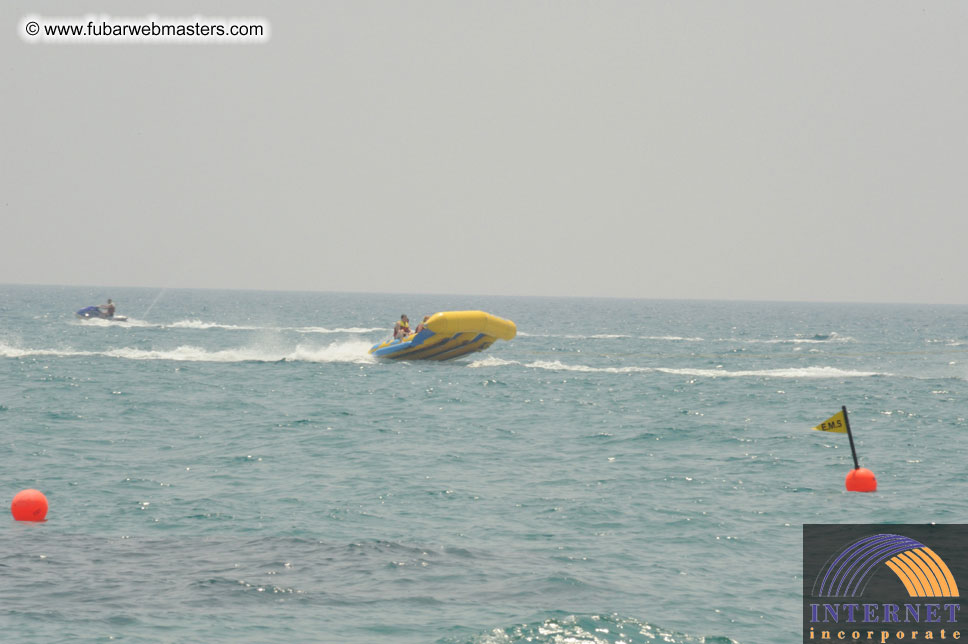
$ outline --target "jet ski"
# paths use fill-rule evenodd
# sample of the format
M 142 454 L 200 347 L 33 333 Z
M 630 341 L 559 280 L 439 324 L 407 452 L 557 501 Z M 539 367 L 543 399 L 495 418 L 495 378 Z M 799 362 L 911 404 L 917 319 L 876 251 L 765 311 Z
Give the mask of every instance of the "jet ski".
M 452 311 L 437 313 L 430 317 L 419 332 L 400 338 L 387 341 L 373 346 L 368 353 L 376 357 L 386 359 L 421 360 L 447 360 L 486 349 L 498 339 L 511 340 L 516 336 L 516 326 L 513 322 L 482 311 Z
M 110 316 L 98 306 L 89 306 L 76 311 L 76 317 L 83 319 L 103 319 L 113 321 L 127 321 L 127 317 L 123 316 Z

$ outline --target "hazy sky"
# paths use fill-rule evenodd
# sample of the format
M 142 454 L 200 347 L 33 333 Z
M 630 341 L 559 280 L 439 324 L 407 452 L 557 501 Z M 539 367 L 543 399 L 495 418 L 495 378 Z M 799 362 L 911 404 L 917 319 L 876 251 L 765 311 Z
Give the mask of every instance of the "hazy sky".
M 592 1 L 400 0 L 238 3 L 198 2 L 3 2 L 0 46 L 2 137 L 0 283 L 667 298 L 968 303 L 968 2 Z M 26 16 L 260 16 L 272 26 L 267 44 L 28 44 L 17 30 Z

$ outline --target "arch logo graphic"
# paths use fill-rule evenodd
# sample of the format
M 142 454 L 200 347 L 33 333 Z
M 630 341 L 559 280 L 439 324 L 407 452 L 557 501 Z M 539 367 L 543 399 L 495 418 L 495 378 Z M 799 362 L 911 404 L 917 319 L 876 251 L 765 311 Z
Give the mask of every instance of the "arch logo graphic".
M 963 628 L 961 597 L 958 584 L 959 576 L 968 579 L 968 525 L 804 525 L 804 642 L 933 642 L 960 640 L 963 630 L 968 641 L 968 628 Z
M 861 597 L 868 581 L 880 564 L 888 566 L 901 581 L 911 597 L 959 597 L 957 585 L 947 565 L 934 551 L 916 540 L 896 534 L 876 534 L 861 539 L 842 548 L 818 577 L 814 587 L 814 595 L 820 597 Z

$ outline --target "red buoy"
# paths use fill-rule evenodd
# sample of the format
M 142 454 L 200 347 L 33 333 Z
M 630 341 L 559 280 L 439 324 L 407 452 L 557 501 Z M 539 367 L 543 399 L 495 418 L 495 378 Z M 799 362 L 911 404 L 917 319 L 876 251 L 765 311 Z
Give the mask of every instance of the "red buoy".
M 25 489 L 16 494 L 11 505 L 11 511 L 15 520 L 22 521 L 44 521 L 48 510 L 48 502 L 44 494 L 37 490 L 33 489 Z
M 877 488 L 877 483 L 873 472 L 865 468 L 857 468 L 850 471 L 846 477 L 845 484 L 847 491 L 858 492 L 875 492 Z

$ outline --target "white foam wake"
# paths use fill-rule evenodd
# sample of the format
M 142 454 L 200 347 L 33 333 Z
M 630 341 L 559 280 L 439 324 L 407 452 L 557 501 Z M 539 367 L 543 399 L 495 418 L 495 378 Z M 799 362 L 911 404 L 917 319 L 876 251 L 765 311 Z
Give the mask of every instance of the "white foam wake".
M 833 367 L 807 367 L 803 368 L 770 369 L 766 370 L 745 370 L 731 371 L 711 369 L 656 369 L 665 373 L 697 376 L 704 377 L 765 377 L 803 379 L 871 377 L 876 376 L 890 376 L 894 374 L 865 371 L 851 370 L 845 370 Z
M 120 328 L 134 328 L 161 327 L 162 325 L 156 324 L 133 318 L 129 318 L 125 320 L 94 318 L 75 318 L 71 323 L 77 325 L 81 325 L 91 327 Z
M 529 368 L 588 373 L 613 373 L 617 374 L 638 373 L 663 373 L 686 376 L 716 378 L 741 378 L 745 377 L 794 378 L 840 378 L 886 376 L 893 374 L 864 371 L 838 369 L 834 367 L 816 367 L 751 370 L 699 369 L 631 366 L 623 367 L 595 367 L 584 365 L 570 365 L 557 361 L 537 361 L 526 363 L 489 357 L 473 362 L 468 366 L 474 368 L 519 365 Z
M 698 337 L 686 337 L 669 335 L 665 336 L 644 336 L 625 334 L 604 333 L 588 335 L 586 334 L 534 334 L 523 332 L 518 332 L 517 337 L 557 338 L 561 338 L 573 340 L 606 339 L 638 339 L 662 341 L 683 342 L 699 342 L 704 341 L 704 338 Z
M 560 338 L 573 340 L 612 339 L 630 339 L 635 338 L 644 340 L 683 343 L 684 342 L 705 342 L 706 338 L 693 336 L 661 335 L 595 334 L 591 335 L 577 334 L 530 334 L 519 331 L 518 336 L 523 337 Z M 767 339 L 745 338 L 721 338 L 711 341 L 718 342 L 731 342 L 751 344 L 815 344 L 846 343 L 855 342 L 854 337 L 838 335 L 835 331 L 828 334 L 822 334 L 809 337 L 797 336 L 790 338 L 771 338 Z
M 287 327 L 244 325 L 246 324 L 230 324 L 191 319 L 182 320 L 166 324 L 148 322 L 131 318 L 126 321 L 111 320 L 93 318 L 72 320 L 73 324 L 106 328 L 117 327 L 126 328 L 130 327 L 172 329 L 182 329 L 203 330 L 214 329 L 240 331 L 257 331 L 294 332 L 306 334 L 363 334 L 384 331 L 389 333 L 389 329 L 385 327 L 339 327 L 331 328 L 319 326 Z
M 17 358 L 41 356 L 59 357 L 72 356 L 89 356 L 98 355 L 98 352 L 92 352 L 68 350 L 42 349 L 25 349 L 0 343 L 0 357 L 11 358 Z
M 167 325 L 161 325 L 167 328 L 184 329 L 200 329 L 198 330 L 213 329 L 240 330 L 261 330 L 263 327 L 239 325 L 223 324 L 211 322 L 205 322 L 201 320 L 183 320 Z
M 34 349 L 14 347 L 0 343 L 0 357 L 14 358 L 35 357 L 86 357 L 95 356 L 134 360 L 162 360 L 192 362 L 218 362 L 222 363 L 294 361 L 324 363 L 347 362 L 365 364 L 374 363 L 375 359 L 367 353 L 371 343 L 361 341 L 331 343 L 327 347 L 297 346 L 291 349 L 268 349 L 260 347 L 242 347 L 212 351 L 201 347 L 185 345 L 169 350 L 148 350 L 126 347 L 101 351 L 82 351 L 70 349 Z
M 499 358 L 490 356 L 474 361 L 467 366 L 470 368 L 491 367 L 511 365 L 519 365 L 522 363 L 511 360 L 506 360 Z
M 286 329 L 301 333 L 315 333 L 326 334 L 343 333 L 358 334 L 371 333 L 379 331 L 390 332 L 386 327 L 369 328 L 365 327 L 331 328 L 319 327 L 297 327 L 297 328 Z
M 823 334 L 810 337 L 803 337 L 799 335 L 793 338 L 753 339 L 742 339 L 736 338 L 724 339 L 723 341 L 747 343 L 752 344 L 818 344 L 841 343 L 848 343 L 855 342 L 855 339 L 849 336 L 842 336 L 832 331 L 830 334 L 823 335 Z
M 288 331 L 306 334 L 361 334 L 387 330 L 386 328 L 350 327 L 342 327 L 330 328 L 318 326 L 290 327 L 259 326 L 227 324 L 197 320 L 183 320 L 166 325 L 157 325 L 165 328 L 184 329 L 196 329 L 200 330 L 213 329 L 251 331 L 270 331 L 283 332 Z

